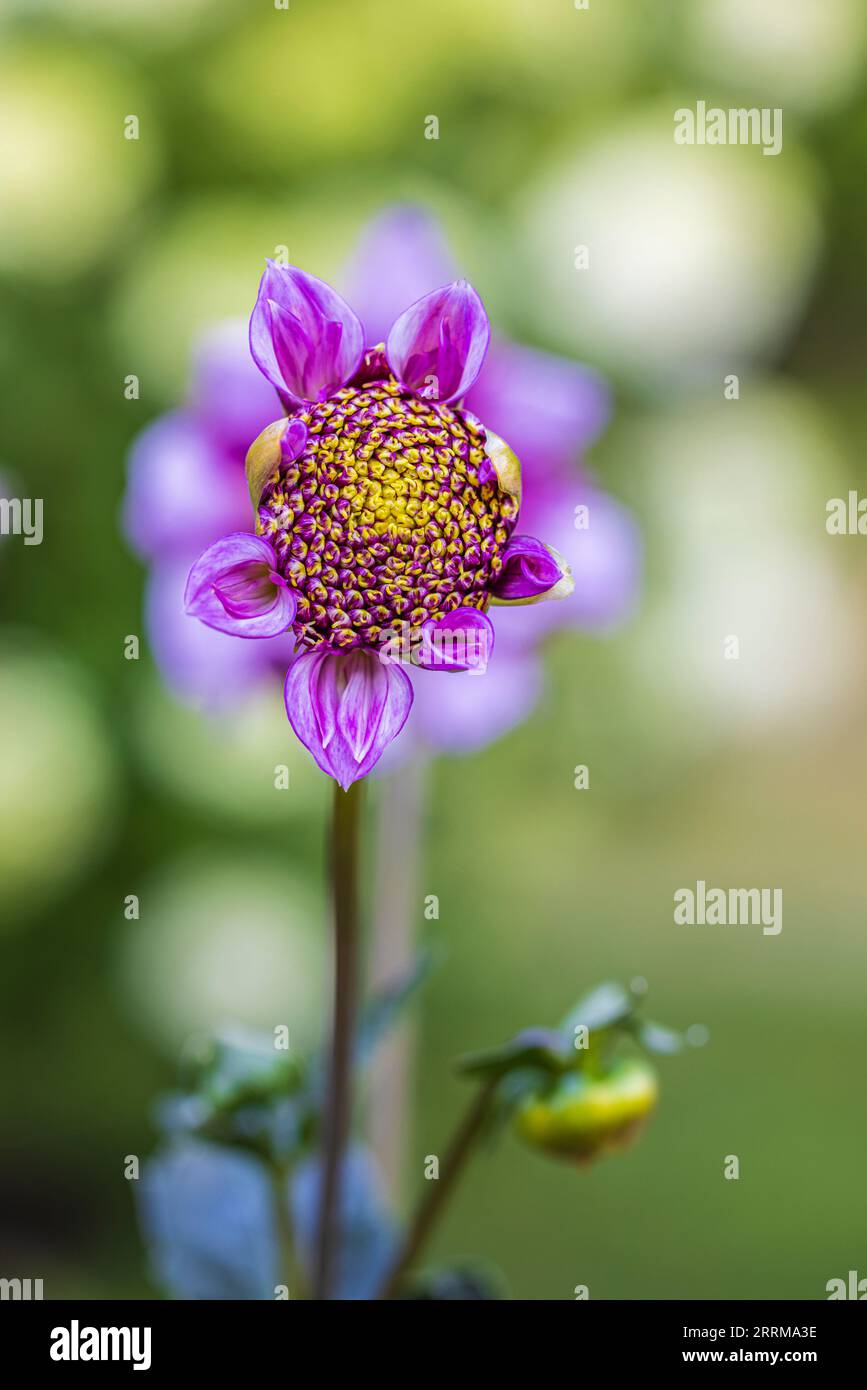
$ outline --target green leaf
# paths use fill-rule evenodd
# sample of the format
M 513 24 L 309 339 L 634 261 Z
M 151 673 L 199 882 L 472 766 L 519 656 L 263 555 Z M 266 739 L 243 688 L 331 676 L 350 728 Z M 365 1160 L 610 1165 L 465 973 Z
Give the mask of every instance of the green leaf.
M 414 1275 L 409 1279 L 398 1296 L 401 1301 L 498 1301 L 508 1298 L 505 1281 L 499 1271 L 480 1262 L 446 1265 Z
M 458 1070 L 466 1074 L 492 1079 L 522 1068 L 536 1068 L 551 1074 L 559 1074 L 575 1064 L 575 1055 L 571 1039 L 559 1031 L 540 1027 L 527 1029 L 500 1046 L 468 1055 L 458 1061 Z
M 534 1066 L 529 1066 L 509 1071 L 497 1082 L 494 1100 L 483 1133 L 488 1143 L 492 1145 L 498 1140 L 510 1122 L 515 1112 L 527 1098 L 546 1094 L 556 1086 L 558 1078 L 563 1075 L 563 1068 L 556 1072 Z
M 625 989 L 615 982 L 607 982 L 597 987 L 581 998 L 562 1022 L 561 1029 L 572 1040 L 576 1027 L 583 1025 L 592 1033 L 624 1024 L 631 1016 L 635 1008 L 635 998 Z
M 270 1035 L 221 1034 L 208 1043 L 192 1063 L 191 1089 L 215 1112 L 230 1111 L 242 1106 L 268 1101 L 272 1098 L 297 1092 L 303 1084 L 303 1070 L 298 1054 L 276 1049 Z

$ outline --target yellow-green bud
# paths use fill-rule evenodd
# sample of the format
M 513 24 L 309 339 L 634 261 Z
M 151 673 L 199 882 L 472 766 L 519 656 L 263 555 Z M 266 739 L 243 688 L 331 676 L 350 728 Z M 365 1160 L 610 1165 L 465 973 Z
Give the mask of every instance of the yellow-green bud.
M 588 1160 L 600 1153 L 626 1146 L 634 1137 L 655 1106 L 658 1094 L 658 1081 L 654 1069 L 644 1059 L 630 1058 L 617 1061 L 600 1076 L 584 1071 L 569 1072 L 558 1079 L 551 1090 L 526 1099 L 517 1112 L 515 1122 L 517 1133 L 532 1146 L 566 1159 Z

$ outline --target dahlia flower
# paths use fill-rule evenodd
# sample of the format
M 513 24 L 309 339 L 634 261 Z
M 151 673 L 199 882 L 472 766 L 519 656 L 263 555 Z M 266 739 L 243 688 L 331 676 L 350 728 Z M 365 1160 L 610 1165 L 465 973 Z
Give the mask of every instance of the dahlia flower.
M 261 431 L 247 454 L 247 479 L 255 515 L 255 534 L 235 532 L 210 545 L 190 569 L 185 596 L 185 610 L 215 630 L 247 639 L 272 638 L 291 629 L 299 652 L 287 670 L 284 692 L 288 721 L 321 768 L 345 789 L 369 772 L 406 722 L 414 689 L 403 662 L 432 672 L 485 671 L 495 633 L 486 611 L 491 603 L 524 604 L 568 596 L 573 587 L 568 565 L 544 542 L 516 531 L 521 492 L 520 465 L 511 448 L 462 405 L 485 360 L 491 333 L 483 303 L 467 281 L 456 281 L 418 299 L 395 319 L 384 342 L 367 346 L 362 322 L 337 292 L 313 275 L 269 261 L 250 322 L 250 349 L 257 366 L 276 391 L 287 414 Z
M 424 671 L 406 667 L 416 689 L 412 712 L 399 744 L 392 744 L 387 761 L 399 760 L 413 746 L 436 751 L 471 751 L 498 738 L 529 715 L 544 689 L 540 642 L 554 629 L 606 630 L 623 620 L 632 608 L 639 584 L 640 539 L 630 512 L 593 482 L 578 460 L 603 427 L 610 407 L 604 382 L 585 366 L 496 337 L 464 404 L 511 445 L 521 460 L 524 484 L 520 528 L 551 539 L 572 570 L 576 588 L 569 601 L 530 608 L 514 604 L 493 614 L 497 629 L 497 656 L 482 681 L 459 675 L 447 682 L 430 680 Z M 208 331 L 197 349 L 191 392 L 182 407 L 148 425 L 132 446 L 124 508 L 124 531 L 150 569 L 146 593 L 146 620 L 150 645 L 162 676 L 179 699 L 212 709 L 235 705 L 286 667 L 293 650 L 292 633 L 242 643 L 202 624 L 192 631 L 181 602 L 189 566 L 202 549 L 221 535 L 250 527 L 249 500 L 243 474 L 246 446 L 274 416 L 274 390 L 252 361 L 244 325 L 233 320 Z M 436 221 L 417 207 L 400 206 L 388 209 L 368 226 L 341 280 L 372 341 L 384 340 L 402 308 L 458 274 Z M 575 511 L 578 504 L 588 509 L 590 527 L 576 529 Z

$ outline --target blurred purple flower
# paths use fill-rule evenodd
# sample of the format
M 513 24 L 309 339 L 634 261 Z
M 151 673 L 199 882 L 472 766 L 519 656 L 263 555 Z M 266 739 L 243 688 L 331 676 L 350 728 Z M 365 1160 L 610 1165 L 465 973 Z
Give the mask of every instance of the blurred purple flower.
M 401 207 L 385 211 L 365 232 L 344 277 L 351 309 L 334 342 L 309 366 L 293 358 L 292 332 L 308 332 L 311 302 L 272 272 L 264 278 L 251 336 L 272 384 L 255 368 L 242 324 L 225 324 L 202 340 L 187 405 L 155 422 L 140 435 L 130 454 L 123 523 L 132 545 L 151 566 L 147 600 L 148 633 L 158 663 L 170 687 L 182 698 L 212 707 L 230 705 L 265 676 L 286 668 L 292 633 L 245 643 L 187 620 L 181 601 L 189 567 L 201 550 L 221 535 L 249 528 L 249 503 L 243 465 L 248 444 L 274 416 L 274 386 L 288 408 L 306 392 L 320 393 L 358 361 L 360 319 L 367 343 L 384 342 L 404 308 L 455 277 L 455 268 L 438 224 L 418 208 Z M 595 485 L 579 463 L 582 453 L 606 424 L 610 401 L 603 381 L 589 369 L 549 354 L 496 339 L 463 405 L 513 447 L 524 468 L 520 530 L 549 538 L 571 567 L 577 587 L 568 602 L 496 610 L 497 657 L 480 680 L 471 671 L 433 682 L 411 669 L 415 700 L 405 732 L 435 749 L 471 750 L 495 739 L 530 714 L 544 683 L 535 652 L 541 635 L 561 626 L 608 629 L 630 614 L 639 586 L 641 545 L 631 514 Z M 416 343 L 415 373 L 443 380 L 442 394 L 467 384 L 444 379 L 451 367 L 436 343 Z M 339 297 L 320 281 L 305 276 L 302 287 L 320 286 L 332 309 Z M 580 507 L 588 509 L 589 525 L 576 525 Z
M 638 597 L 643 552 L 638 528 L 629 510 L 598 487 L 581 464 L 582 455 L 604 429 L 610 414 L 610 397 L 603 379 L 589 368 L 542 351 L 495 339 L 478 378 L 464 404 L 514 448 L 522 466 L 521 529 L 545 536 L 570 565 L 576 589 L 568 601 L 529 609 L 516 606 L 494 613 L 498 656 L 481 681 L 464 674 L 449 682 L 447 690 L 413 677 L 416 693 L 406 733 L 433 750 L 467 752 L 496 740 L 531 714 L 545 686 L 537 652 L 541 637 L 555 629 L 610 630 L 628 618 Z M 438 224 L 419 208 L 408 206 L 385 210 L 366 230 L 346 275 L 348 295 L 373 338 L 384 337 L 401 304 L 454 277 L 455 266 Z M 587 508 L 586 518 L 576 515 L 579 507 Z
M 132 546 L 150 567 L 146 596 L 146 625 L 150 644 L 165 681 L 179 698 L 216 710 L 226 708 L 242 700 L 256 682 L 284 666 L 294 644 L 284 636 L 241 645 L 219 631 L 192 627 L 184 612 L 183 599 L 189 568 L 203 547 L 225 533 L 250 527 L 250 506 L 243 465 L 249 443 L 274 416 L 274 392 L 251 360 L 245 323 L 235 320 L 215 327 L 202 341 L 196 355 L 189 399 L 185 407 L 160 417 L 139 434 L 129 454 L 127 486 L 123 504 L 123 527 Z

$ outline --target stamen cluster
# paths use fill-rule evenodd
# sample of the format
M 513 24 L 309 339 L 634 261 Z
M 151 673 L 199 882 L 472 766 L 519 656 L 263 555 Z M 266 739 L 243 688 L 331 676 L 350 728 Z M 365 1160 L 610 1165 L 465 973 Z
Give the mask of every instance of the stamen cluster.
M 282 572 L 298 598 L 294 632 L 302 646 L 314 647 L 324 642 L 336 648 L 375 647 L 394 634 L 465 607 L 487 609 L 491 587 L 503 569 L 503 553 L 517 518 L 518 501 L 502 490 L 485 454 L 485 428 L 461 409 L 423 400 L 391 377 L 339 390 L 329 399 L 296 412 L 309 433 L 303 453 L 291 464 L 281 464 L 263 490 L 258 507 L 259 532 L 274 548 Z

